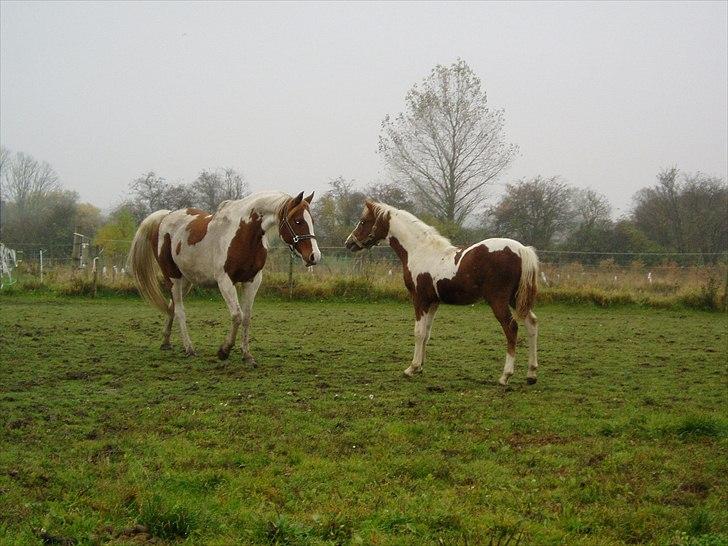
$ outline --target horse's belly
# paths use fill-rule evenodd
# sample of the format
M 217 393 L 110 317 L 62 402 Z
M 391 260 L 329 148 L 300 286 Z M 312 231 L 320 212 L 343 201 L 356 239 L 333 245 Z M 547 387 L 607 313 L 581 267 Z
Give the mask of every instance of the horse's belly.
M 439 298 L 443 303 L 457 305 L 466 305 L 476 303 L 484 296 L 478 286 L 474 285 L 465 285 L 462 283 L 455 282 L 450 279 L 442 279 L 436 282 L 437 291 Z

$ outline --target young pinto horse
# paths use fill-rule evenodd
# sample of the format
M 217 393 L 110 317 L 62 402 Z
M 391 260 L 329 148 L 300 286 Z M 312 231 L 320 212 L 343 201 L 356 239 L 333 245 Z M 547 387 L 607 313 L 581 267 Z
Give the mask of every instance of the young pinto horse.
M 239 326 L 243 327 L 241 346 L 244 360 L 255 367 L 255 361 L 249 350 L 249 329 L 253 302 L 262 279 L 262 270 L 266 261 L 268 245 L 268 230 L 277 226 L 280 238 L 309 266 L 317 264 L 321 257 L 315 237 L 309 207 L 314 193 L 303 199 L 303 192 L 294 198 L 282 192 L 263 192 L 253 194 L 243 199 L 222 202 L 213 215 L 192 207 L 175 211 L 160 210 L 149 215 L 140 225 L 133 240 L 129 257 L 129 265 L 138 288 L 143 297 L 168 316 L 163 336 L 162 349 L 169 349 L 172 324 L 176 316 L 180 329 L 186 355 L 195 354 L 186 326 L 183 297 L 193 284 L 217 284 L 232 317 L 232 329 L 217 353 L 221 360 L 227 359 L 234 344 Z M 158 277 L 160 269 L 164 285 L 171 293 L 171 301 L 165 298 Z M 235 283 L 242 283 L 242 306 L 238 300 Z
M 537 376 L 537 320 L 533 310 L 537 288 L 538 259 L 533 249 L 513 240 L 500 238 L 487 239 L 466 248 L 455 247 L 434 229 L 407 212 L 381 203 L 367 201 L 361 219 L 345 243 L 349 250 L 358 251 L 375 245 L 384 240 L 391 246 L 402 262 L 405 284 L 411 295 L 416 316 L 414 357 L 411 365 L 403 372 L 410 377 L 421 371 L 425 358 L 425 350 L 436 311 L 440 303 L 465 305 L 484 300 L 490 305 L 507 338 L 507 352 L 504 370 L 499 383 L 505 386 L 514 372 L 516 343 L 518 326 L 511 313 L 511 306 L 515 311 L 516 317 L 525 321 L 528 334 L 529 358 L 527 383 L 534 384 Z

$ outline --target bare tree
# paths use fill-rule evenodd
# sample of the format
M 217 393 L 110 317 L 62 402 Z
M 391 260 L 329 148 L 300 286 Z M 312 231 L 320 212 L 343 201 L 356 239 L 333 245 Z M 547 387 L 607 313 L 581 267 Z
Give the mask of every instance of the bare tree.
M 192 184 L 192 188 L 201 207 L 209 211 L 214 212 L 222 201 L 240 199 L 247 195 L 249 192 L 248 186 L 241 174 L 231 168 L 227 168 L 223 170 L 214 172 L 203 170 L 197 178 Z
M 606 197 L 591 189 L 573 189 L 571 197 L 575 218 L 574 218 L 577 228 L 590 229 L 603 226 L 609 224 L 611 220 L 611 205 Z
M 415 208 L 414 202 L 408 192 L 399 185 L 391 182 L 389 183 L 381 183 L 373 184 L 366 188 L 365 192 L 368 197 L 376 201 L 380 201 L 397 208 L 414 212 Z
M 166 208 L 165 195 L 167 191 L 167 184 L 164 178 L 157 176 L 154 171 L 150 171 L 133 180 L 130 184 L 130 188 L 132 195 L 132 199 L 135 204 L 134 208 L 139 210 L 144 216 L 154 211 Z
M 506 186 L 506 193 L 491 212 L 493 227 L 500 236 L 515 238 L 524 243 L 543 249 L 549 248 L 557 235 L 563 235 L 573 224 L 571 198 L 571 188 L 555 176 L 548 178 L 537 176 L 531 179 L 524 179 Z
M 3 146 L 0 146 L 0 178 L 4 177 L 6 172 L 6 168 L 9 168 L 11 159 L 11 153 L 9 149 Z
M 60 191 L 61 188 L 57 174 L 47 162 L 39 162 L 29 155 L 19 152 L 15 156 L 11 162 L 6 174 L 7 187 L 6 191 L 8 200 L 13 202 L 21 211 L 30 206 L 33 199 L 45 197 L 51 192 Z
M 437 65 L 419 87 L 415 85 L 405 97 L 405 111 L 392 118 L 388 116 L 383 120 L 379 140 L 379 151 L 397 180 L 406 184 L 423 207 L 441 221 L 461 225 L 467 216 L 479 208 L 484 199 L 484 190 L 511 163 L 517 152 L 518 146 L 504 142 L 504 111 L 490 109 L 480 80 L 462 59 L 449 66 Z
M 356 189 L 353 180 L 347 180 L 341 176 L 330 181 L 330 189 L 322 196 L 313 202 L 313 215 L 316 219 L 316 235 L 323 242 L 337 246 L 341 245 L 348 235 L 352 225 L 358 222 L 366 196 Z

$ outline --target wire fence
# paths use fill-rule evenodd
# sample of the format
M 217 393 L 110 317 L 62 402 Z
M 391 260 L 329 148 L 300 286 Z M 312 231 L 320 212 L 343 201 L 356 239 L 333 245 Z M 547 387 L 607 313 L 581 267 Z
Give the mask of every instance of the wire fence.
M 665 293 L 712 284 L 728 286 L 727 253 L 719 253 L 704 264 L 705 255 L 696 253 L 618 253 L 547 250 L 538 252 L 541 262 L 540 283 L 547 288 L 578 288 L 597 287 L 603 289 L 625 288 L 660 293 Z M 323 258 L 319 265 L 307 268 L 276 240 L 270 248 L 264 274 L 285 277 L 291 290 L 295 284 L 356 278 L 372 282 L 401 284 L 402 267 L 397 256 L 386 246 L 374 247 L 368 251 L 352 253 L 342 247 L 328 246 L 321 247 Z M 106 255 L 93 246 L 84 259 L 72 258 L 73 245 L 45 245 L 37 243 L 15 245 L 17 264 L 10 277 L 3 275 L 3 284 L 8 285 L 23 279 L 41 282 L 54 281 L 69 276 L 85 278 L 111 286 L 121 283 L 131 284 L 131 279 L 126 269 L 125 254 Z M 589 256 L 591 261 L 583 261 L 582 256 Z M 680 262 L 690 257 L 692 263 Z M 652 263 L 645 260 L 648 256 L 653 258 Z

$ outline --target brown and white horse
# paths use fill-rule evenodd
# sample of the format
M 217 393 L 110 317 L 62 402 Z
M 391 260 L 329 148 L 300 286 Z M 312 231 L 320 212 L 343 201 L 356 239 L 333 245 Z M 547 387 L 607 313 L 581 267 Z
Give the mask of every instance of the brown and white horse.
M 133 240 L 129 257 L 129 266 L 141 295 L 168 316 L 163 336 L 162 349 L 169 349 L 172 324 L 176 316 L 180 329 L 186 355 L 195 354 L 186 326 L 183 298 L 193 284 L 206 285 L 217 283 L 232 317 L 232 328 L 217 354 L 222 361 L 228 357 L 241 324 L 243 329 L 241 350 L 245 361 L 255 366 L 255 361 L 249 350 L 249 329 L 253 302 L 262 279 L 262 269 L 266 263 L 269 229 L 276 227 L 282 240 L 299 255 L 307 266 L 318 264 L 321 256 L 315 237 L 309 207 L 314 193 L 304 199 L 302 192 L 294 198 L 282 192 L 259 192 L 242 199 L 222 202 L 214 214 L 191 208 L 173 211 L 161 210 L 150 214 L 140 225 Z M 171 292 L 171 301 L 165 297 L 158 277 L 161 269 L 164 287 Z M 242 306 L 238 300 L 235 283 L 242 283 Z
M 537 289 L 538 259 L 534 250 L 514 240 L 501 238 L 487 239 L 466 248 L 455 247 L 432 227 L 427 225 L 411 214 L 382 203 L 367 201 L 361 219 L 345 243 L 349 250 L 358 251 L 375 245 L 384 240 L 390 245 L 402 262 L 405 285 L 410 292 L 415 312 L 415 348 L 412 363 L 404 372 L 409 377 L 421 371 L 425 358 L 425 350 L 436 311 L 440 303 L 464 305 L 484 300 L 490 305 L 507 338 L 507 352 L 504 370 L 499 382 L 505 386 L 514 372 L 516 343 L 518 326 L 511 312 L 512 307 L 518 319 L 524 320 L 528 334 L 529 358 L 527 383 L 534 384 L 537 376 L 537 320 L 533 310 Z

